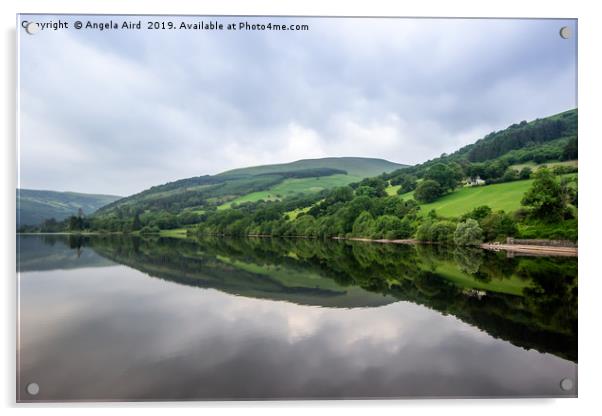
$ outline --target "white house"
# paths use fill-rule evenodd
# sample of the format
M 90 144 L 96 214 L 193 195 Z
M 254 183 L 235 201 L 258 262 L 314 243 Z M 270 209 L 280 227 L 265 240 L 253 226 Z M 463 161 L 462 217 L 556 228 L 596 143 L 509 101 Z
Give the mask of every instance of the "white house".
M 478 186 L 486 184 L 484 183 L 486 182 L 479 177 L 481 176 L 476 176 L 475 178 L 471 177 L 467 178 L 465 182 L 466 186 Z

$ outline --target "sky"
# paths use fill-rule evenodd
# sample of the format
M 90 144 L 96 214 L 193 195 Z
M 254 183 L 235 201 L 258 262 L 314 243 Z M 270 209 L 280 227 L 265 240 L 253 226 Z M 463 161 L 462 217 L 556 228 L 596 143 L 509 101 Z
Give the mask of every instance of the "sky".
M 19 79 L 18 95 L 19 141 L 19 188 L 111 194 L 125 196 L 170 181 L 247 166 L 289 162 L 300 159 L 340 156 L 374 157 L 412 165 L 455 150 L 514 123 L 554 114 L 576 107 L 576 20 L 342 18 L 65 16 L 24 16 L 20 19 L 42 23 L 68 22 L 69 29 L 44 29 L 31 36 L 18 27 Z M 148 20 L 174 24 L 219 21 L 225 30 L 146 30 Z M 256 31 L 226 30 L 228 24 L 306 24 L 307 31 Z M 74 29 L 76 21 L 102 23 L 142 22 L 142 29 L 122 30 Z M 572 38 L 564 39 L 558 35 L 563 25 L 572 28 Z

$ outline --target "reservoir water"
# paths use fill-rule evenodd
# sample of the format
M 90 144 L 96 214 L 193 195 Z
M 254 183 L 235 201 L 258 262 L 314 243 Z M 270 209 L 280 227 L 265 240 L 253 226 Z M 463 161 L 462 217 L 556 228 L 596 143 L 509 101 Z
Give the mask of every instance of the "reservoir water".
M 19 304 L 17 387 L 19 401 L 268 399 L 451 397 L 574 397 L 577 393 L 577 258 L 509 257 L 504 253 L 431 246 L 392 245 L 358 242 L 281 239 L 206 239 L 200 240 L 114 236 L 22 236 L 18 238 Z M 561 379 L 572 379 L 574 387 L 567 391 L 560 388 Z M 33 396 L 26 391 L 29 383 L 37 383 L 40 392 Z

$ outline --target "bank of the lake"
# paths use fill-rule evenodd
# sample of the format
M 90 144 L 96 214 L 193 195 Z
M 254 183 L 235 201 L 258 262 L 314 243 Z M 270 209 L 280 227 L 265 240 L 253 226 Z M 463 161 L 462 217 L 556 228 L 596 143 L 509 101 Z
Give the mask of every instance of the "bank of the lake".
M 578 257 L 578 247 L 558 247 L 546 245 L 502 244 L 493 242 L 488 242 L 479 245 L 481 249 L 496 251 L 506 251 L 510 253 L 545 256 L 555 256 Z M 189 229 L 183 228 L 177 229 L 161 230 L 157 233 L 143 234 L 137 231 L 132 233 L 114 232 L 109 233 L 105 232 L 68 232 L 46 233 L 17 233 L 17 235 L 79 235 L 83 236 L 108 235 L 127 235 L 149 237 L 190 238 Z M 330 237 L 334 240 L 343 240 L 383 244 L 403 244 L 418 245 L 423 244 L 427 245 L 439 243 L 414 239 L 375 239 L 364 237 Z M 253 234 L 245 237 L 258 238 L 276 238 L 317 239 L 317 237 L 311 236 L 278 236 L 259 234 Z M 210 235 L 214 237 L 229 237 L 225 235 Z

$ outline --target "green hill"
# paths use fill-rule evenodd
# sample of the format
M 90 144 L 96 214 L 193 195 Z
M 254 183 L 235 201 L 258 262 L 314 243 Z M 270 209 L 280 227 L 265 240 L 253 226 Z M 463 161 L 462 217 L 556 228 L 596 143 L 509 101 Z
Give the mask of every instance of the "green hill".
M 573 109 L 555 115 L 530 121 L 523 121 L 511 125 L 503 130 L 492 132 L 471 144 L 467 145 L 448 155 L 444 154 L 440 157 L 435 158 L 402 170 L 394 171 L 383 176 L 388 179 L 409 173 L 420 176 L 430 167 L 437 163 L 482 164 L 490 164 L 496 161 L 502 164 L 511 165 L 540 164 L 547 162 L 577 160 L 577 141 L 578 109 Z M 573 151 L 567 153 L 567 146 L 570 142 L 574 143 Z
M 389 172 L 406 166 L 380 159 L 355 157 L 329 157 L 318 159 L 304 159 L 289 163 L 269 165 L 236 169 L 224 172 L 215 176 L 220 177 L 228 177 L 252 175 L 263 175 L 271 173 L 275 173 L 291 171 L 296 171 L 308 169 L 325 168 L 338 169 L 346 171 L 348 175 L 364 178 L 379 175 L 385 172 Z
M 24 225 L 36 225 L 41 223 L 47 219 L 53 218 L 59 221 L 78 213 L 79 209 L 82 209 L 83 213 L 87 215 L 91 214 L 99 208 L 116 200 L 122 197 L 111 195 L 105 195 L 89 194 L 70 192 L 61 192 L 42 190 L 17 189 L 16 193 L 17 203 L 17 227 Z
M 104 207 L 98 212 L 99 216 L 131 217 L 137 213 L 150 215 L 154 212 L 181 214 L 188 217 L 182 221 L 194 223 L 203 212 L 217 208 L 225 208 L 236 202 L 256 201 L 260 199 L 273 200 L 299 194 L 312 193 L 358 181 L 366 177 L 373 176 L 399 169 L 406 166 L 381 159 L 345 157 L 301 160 L 290 163 L 252 167 L 232 170 L 212 176 L 208 175 L 184 179 L 154 187 L 126 198 L 121 199 Z

